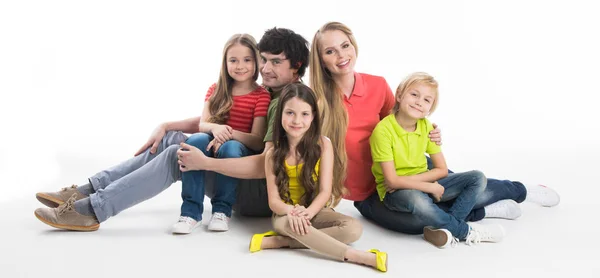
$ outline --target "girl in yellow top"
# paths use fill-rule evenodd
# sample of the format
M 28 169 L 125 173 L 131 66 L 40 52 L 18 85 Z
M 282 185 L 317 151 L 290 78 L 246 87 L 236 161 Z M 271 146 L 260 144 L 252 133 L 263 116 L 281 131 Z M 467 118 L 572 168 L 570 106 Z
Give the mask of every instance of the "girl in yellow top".
M 332 192 L 343 192 L 342 187 L 332 191 L 333 186 L 343 187 L 342 184 L 332 184 L 334 159 L 332 144 L 327 137 L 321 136 L 319 115 L 315 95 L 309 87 L 300 83 L 293 83 L 284 87 L 280 96 L 273 128 L 273 139 L 274 147 L 266 153 L 265 167 L 269 205 L 274 214 L 272 220 L 274 231 L 254 235 L 250 245 L 250 251 L 255 252 L 263 249 L 287 247 L 292 248 L 308 248 L 332 258 L 371 266 L 385 272 L 387 268 L 387 254 L 374 249 L 367 252 L 354 249 L 346 245 L 357 240 L 362 233 L 362 224 L 353 218 L 334 211 L 327 206 L 342 196 L 332 196 Z

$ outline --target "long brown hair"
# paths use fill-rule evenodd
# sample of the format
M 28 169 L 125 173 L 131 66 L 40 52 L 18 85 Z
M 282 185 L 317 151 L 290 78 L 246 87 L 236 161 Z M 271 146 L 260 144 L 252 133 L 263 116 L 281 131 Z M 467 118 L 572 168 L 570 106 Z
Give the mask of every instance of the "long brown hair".
M 334 155 L 333 196 L 343 196 L 346 192 L 344 185 L 347 168 L 347 157 L 345 143 L 345 139 L 349 121 L 343 100 L 343 96 L 339 89 L 334 82 L 331 74 L 322 61 L 320 53 L 320 40 L 324 32 L 337 30 L 341 31 L 348 36 L 350 42 L 354 47 L 358 56 L 358 46 L 351 30 L 344 24 L 337 22 L 329 22 L 322 26 L 316 33 L 311 44 L 310 61 L 311 66 L 309 79 L 313 90 L 317 96 L 323 124 L 322 126 L 323 134 L 331 139 L 334 149 Z M 338 199 L 334 199 L 334 206 L 338 204 L 342 197 Z
M 273 127 L 273 140 L 274 146 L 272 158 L 274 175 L 276 176 L 276 182 L 280 196 L 284 202 L 291 203 L 289 188 L 289 178 L 285 166 L 285 160 L 290 151 L 290 147 L 286 132 L 282 124 L 282 114 L 286 102 L 295 97 L 300 99 L 310 105 L 313 113 L 313 119 L 310 127 L 304 135 L 296 147 L 296 154 L 304 163 L 300 175 L 298 175 L 298 181 L 305 189 L 305 194 L 301 197 L 300 204 L 304 206 L 309 206 L 317 195 L 319 180 L 315 170 L 316 163 L 321 157 L 321 130 L 320 120 L 316 98 L 313 91 L 307 86 L 301 83 L 291 83 L 284 87 L 279 98 L 278 104 Z
M 214 92 L 210 98 L 209 110 L 211 115 L 207 120 L 207 122 L 222 124 L 226 123 L 229 117 L 229 112 L 233 105 L 232 88 L 235 81 L 228 73 L 227 68 L 227 51 L 233 46 L 237 44 L 247 47 L 252 51 L 255 65 L 254 70 L 253 80 L 256 81 L 259 74 L 258 62 L 259 54 L 256 41 L 250 34 L 235 34 L 227 41 L 223 49 L 223 54 L 222 65 L 218 81 Z

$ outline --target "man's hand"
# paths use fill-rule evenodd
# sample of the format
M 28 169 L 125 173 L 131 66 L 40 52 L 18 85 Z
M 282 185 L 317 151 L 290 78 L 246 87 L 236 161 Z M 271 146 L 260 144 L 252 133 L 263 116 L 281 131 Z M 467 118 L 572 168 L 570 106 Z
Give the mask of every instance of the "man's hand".
M 155 128 L 147 142 L 133 155 L 136 156 L 142 153 L 151 146 L 150 153 L 153 154 L 157 151 L 158 146 L 165 135 L 166 133 L 166 126 L 164 123 L 159 125 L 159 126 Z
M 203 168 L 204 162 L 207 158 L 202 151 L 195 147 L 185 143 L 180 143 L 181 148 L 177 152 L 179 168 L 183 172 L 195 170 L 204 170 Z

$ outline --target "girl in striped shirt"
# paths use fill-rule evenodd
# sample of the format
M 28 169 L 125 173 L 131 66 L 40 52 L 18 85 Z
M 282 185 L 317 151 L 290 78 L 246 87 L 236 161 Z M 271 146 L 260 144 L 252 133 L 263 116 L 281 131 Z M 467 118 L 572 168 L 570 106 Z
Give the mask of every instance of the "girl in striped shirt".
M 189 149 L 189 145 L 194 146 L 208 156 L 213 156 L 217 158 L 236 158 L 250 155 L 261 151 L 264 146 L 263 139 L 266 132 L 266 118 L 268 106 L 270 102 L 270 95 L 268 91 L 256 83 L 259 74 L 258 63 L 259 54 L 255 39 L 247 34 L 236 34 L 228 40 L 224 47 L 222 65 L 218 82 L 210 87 L 206 95 L 199 127 L 200 132 L 189 137 L 183 145 L 183 149 Z M 201 224 L 205 191 L 204 180 L 205 170 L 187 171 L 182 165 L 182 197 L 183 201 L 180 217 L 177 223 L 173 225 L 172 232 L 176 234 L 187 234 Z M 215 178 L 215 196 L 211 199 L 212 209 L 212 217 L 208 226 L 210 231 L 228 231 L 228 222 L 232 212 L 232 206 L 236 199 L 236 188 L 238 179 L 216 173 Z

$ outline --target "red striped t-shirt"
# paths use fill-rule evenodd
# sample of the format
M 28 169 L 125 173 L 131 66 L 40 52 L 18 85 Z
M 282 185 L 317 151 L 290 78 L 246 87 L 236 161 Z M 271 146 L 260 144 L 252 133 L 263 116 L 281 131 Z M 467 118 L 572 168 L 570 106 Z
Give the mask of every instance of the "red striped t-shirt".
M 268 108 L 270 101 L 270 94 L 263 86 L 258 86 L 256 89 L 247 94 L 239 96 L 233 96 L 233 104 L 231 109 L 229 112 L 229 117 L 226 123 L 234 129 L 242 132 L 251 133 L 253 121 L 255 117 L 266 117 Z M 208 90 L 205 97 L 205 101 L 208 101 L 211 96 L 214 92 L 216 88 L 216 82 Z

